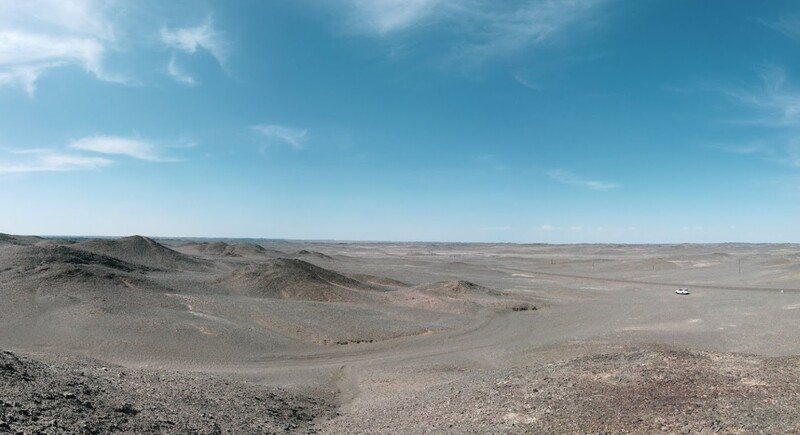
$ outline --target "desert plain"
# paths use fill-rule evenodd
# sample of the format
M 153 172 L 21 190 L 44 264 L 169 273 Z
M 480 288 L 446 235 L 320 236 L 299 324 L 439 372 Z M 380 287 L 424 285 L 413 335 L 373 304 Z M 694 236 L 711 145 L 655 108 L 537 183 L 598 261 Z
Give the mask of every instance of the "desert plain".
M 800 246 L 787 244 L 561 245 L 341 242 L 124 238 L 46 238 L 3 234 L 0 243 L 0 433 L 579 433 L 799 433 L 800 421 Z M 685 286 L 690 295 L 674 293 Z

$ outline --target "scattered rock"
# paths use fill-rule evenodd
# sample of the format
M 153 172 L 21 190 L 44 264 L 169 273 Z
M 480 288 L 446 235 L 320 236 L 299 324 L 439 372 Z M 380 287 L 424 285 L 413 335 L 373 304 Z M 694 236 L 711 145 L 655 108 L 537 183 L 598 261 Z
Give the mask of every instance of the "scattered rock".
M 0 433 L 67 433 L 90 434 L 121 432 L 130 433 L 190 433 L 203 434 L 226 433 L 312 433 L 316 431 L 316 420 L 334 416 L 334 406 L 320 400 L 278 389 L 205 375 L 176 374 L 165 372 L 129 371 L 125 385 L 118 382 L 116 374 L 103 367 L 98 370 L 82 364 L 42 362 L 0 351 L 0 367 L 11 367 L 13 371 L 4 368 L 0 377 Z M 22 378 L 21 373 L 32 373 L 33 382 Z

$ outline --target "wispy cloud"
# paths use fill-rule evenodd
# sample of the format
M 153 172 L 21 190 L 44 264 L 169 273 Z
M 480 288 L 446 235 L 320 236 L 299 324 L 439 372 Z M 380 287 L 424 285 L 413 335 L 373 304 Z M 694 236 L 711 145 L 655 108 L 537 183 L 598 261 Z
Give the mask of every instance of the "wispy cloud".
M 513 74 L 514 80 L 521 85 L 529 89 L 537 91 L 541 90 L 541 86 L 535 83 L 518 72 Z
M 271 142 L 277 142 L 287 144 L 296 149 L 301 149 L 307 139 L 308 131 L 284 126 L 262 124 L 252 126 L 251 128 L 266 138 Z
M 204 50 L 214 57 L 220 66 L 225 70 L 228 53 L 229 45 L 221 32 L 214 27 L 212 19 L 208 17 L 203 24 L 194 27 L 172 28 L 162 27 L 160 34 L 162 43 L 173 50 L 168 66 L 167 72 L 173 79 L 182 84 L 194 87 L 198 84 L 197 80 L 183 69 L 176 61 L 176 51 L 194 55 L 200 50 Z
M 800 89 L 791 84 L 785 70 L 775 66 L 761 68 L 759 84 L 748 88 L 730 88 L 722 91 L 728 98 L 747 111 L 746 118 L 737 123 L 743 125 L 759 127 L 763 129 L 760 140 L 742 144 L 727 145 L 720 148 L 733 153 L 757 156 L 762 159 L 792 166 L 800 167 Z
M 729 145 L 720 146 L 715 148 L 725 151 L 736 154 L 753 156 L 762 160 L 778 164 L 796 167 L 800 167 L 800 138 L 790 137 L 785 137 L 781 138 L 776 138 L 771 141 L 763 140 L 753 142 L 745 144 Z
M 575 23 L 583 21 L 610 0 L 531 0 L 511 2 L 498 2 L 490 0 L 349 0 L 349 21 L 351 28 L 355 31 L 384 38 L 423 29 L 433 28 L 450 37 L 450 55 L 462 61 L 468 59 L 473 62 L 479 62 L 489 58 L 537 45 L 564 33 Z
M 445 11 L 447 6 L 459 3 L 458 1 L 438 0 L 352 0 L 350 4 L 351 12 L 351 24 L 359 30 L 380 35 L 385 35 L 401 31 L 417 25 Z
M 70 66 L 79 66 L 99 79 L 107 81 L 124 82 L 124 78 L 110 73 L 102 66 L 107 47 L 115 41 L 113 27 L 105 17 L 104 12 L 97 2 L 86 0 L 63 1 L 59 0 L 32 0 L 21 2 L 8 1 L 0 3 L 0 74 L 0 85 L 21 87 L 30 95 L 34 95 L 38 78 L 49 69 Z
M 174 28 L 169 28 L 165 27 L 161 29 L 161 40 L 168 47 L 188 53 L 193 54 L 202 49 L 211 54 L 218 62 L 221 66 L 225 65 L 228 49 L 228 45 L 222 33 L 215 28 L 210 17 L 204 23 L 196 27 Z
M 138 139 L 113 136 L 88 136 L 69 143 L 67 147 L 57 149 L 41 148 L 13 149 L 0 147 L 0 174 L 36 172 L 71 171 L 98 169 L 111 165 L 116 161 L 112 156 L 125 156 L 140 160 L 152 162 L 174 162 L 178 160 L 163 156 L 154 144 Z M 195 146 L 194 142 L 182 140 L 171 146 L 173 148 L 190 148 Z
M 29 66 L 10 66 L 0 71 L 0 86 L 14 86 L 24 89 L 28 95 L 33 96 L 36 89 L 36 82 L 41 74 L 48 67 L 43 65 L 35 66 Z
M 153 59 L 153 56 L 141 56 L 144 52 L 161 51 L 166 47 L 172 51 L 167 67 L 167 73 L 179 83 L 192 86 L 198 83 L 194 76 L 185 70 L 185 65 L 177 55 L 190 56 L 202 50 L 211 54 L 225 71 L 230 46 L 221 31 L 216 28 L 210 15 L 198 25 L 185 27 L 167 27 L 162 25 L 162 14 L 152 13 L 161 7 L 151 2 L 120 2 L 116 0 L 42 0 L 6 1 L 0 0 L 0 86 L 20 88 L 33 97 L 40 78 L 59 68 L 80 68 L 100 80 L 124 84 L 136 83 L 136 70 L 143 59 Z M 112 63 L 122 56 L 134 58 L 137 62 L 120 62 L 130 70 L 126 73 L 115 72 Z M 144 65 L 141 70 L 150 70 L 157 65 Z
M 547 172 L 547 174 L 550 178 L 561 183 L 577 186 L 593 190 L 606 190 L 618 188 L 618 184 L 610 182 L 591 180 L 585 179 L 568 171 L 560 169 L 555 169 Z
M 473 24 L 471 32 L 477 42 L 465 44 L 464 55 L 473 57 L 486 58 L 515 51 L 540 44 L 562 34 L 574 24 L 585 20 L 603 4 L 606 0 L 567 0 L 563 1 L 543 0 L 530 0 L 510 7 L 488 0 L 479 9 L 466 8 Z
M 108 41 L 115 40 L 115 29 L 107 16 L 109 2 L 103 2 L 95 0 L 28 0 L 19 2 L 7 1 L 0 2 L 0 23 L 7 29 L 34 28 L 43 30 L 47 29 L 75 35 L 81 35 Z
M 727 96 L 751 110 L 751 118 L 746 122 L 774 127 L 800 126 L 800 92 L 789 84 L 786 73 L 783 69 L 775 66 L 768 66 L 761 69 L 760 74 L 760 85 L 749 88 L 731 88 L 723 91 Z
M 109 159 L 101 157 L 90 157 L 64 153 L 50 150 L 19 150 L 15 151 L 7 151 L 4 158 L 0 159 L 0 174 L 4 174 L 38 172 L 59 172 L 96 169 L 111 165 L 113 162 Z M 10 154 L 12 158 L 8 158 Z
M 114 155 L 122 155 L 145 161 L 159 162 L 174 161 L 159 154 L 155 145 L 148 142 L 137 139 L 113 136 L 90 136 L 76 140 L 69 145 L 69 148 L 103 154 Z
M 760 23 L 772 29 L 794 38 L 800 38 L 800 17 L 796 16 L 782 16 L 775 20 L 760 20 Z
M 190 75 L 184 71 L 177 63 L 173 54 L 170 59 L 167 70 L 170 76 L 178 82 L 188 86 L 195 86 L 198 84 L 195 78 Z

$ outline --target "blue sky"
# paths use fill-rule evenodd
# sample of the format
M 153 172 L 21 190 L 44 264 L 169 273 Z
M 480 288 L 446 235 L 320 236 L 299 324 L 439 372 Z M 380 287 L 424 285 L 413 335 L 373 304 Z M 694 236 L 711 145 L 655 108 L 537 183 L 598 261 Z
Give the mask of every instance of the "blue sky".
M 800 242 L 800 6 L 793 2 L 662 0 L 634 1 L 610 0 L 432 0 L 230 1 L 0 0 L 0 232 L 53 235 L 130 235 L 362 240 L 545 242 L 549 243 Z

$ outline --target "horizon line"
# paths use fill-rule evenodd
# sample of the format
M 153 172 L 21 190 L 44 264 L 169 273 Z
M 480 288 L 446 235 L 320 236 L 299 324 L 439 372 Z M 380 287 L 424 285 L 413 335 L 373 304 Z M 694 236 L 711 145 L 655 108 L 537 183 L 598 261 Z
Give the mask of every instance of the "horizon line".
M 46 239 L 68 239 L 72 238 L 89 239 L 118 239 L 128 237 L 139 236 L 157 240 L 250 240 L 277 241 L 295 243 L 359 243 L 375 244 L 384 243 L 409 244 L 461 244 L 504 245 L 538 245 L 559 246 L 582 245 L 616 245 L 627 246 L 660 245 L 664 246 L 673 245 L 800 245 L 800 242 L 747 242 L 741 241 L 697 242 L 557 242 L 467 241 L 404 240 L 354 239 L 315 239 L 264 237 L 210 236 L 169 236 L 134 234 L 113 236 L 109 235 L 75 235 L 53 234 L 24 234 L 0 233 L 2 235 L 29 237 L 38 237 Z

